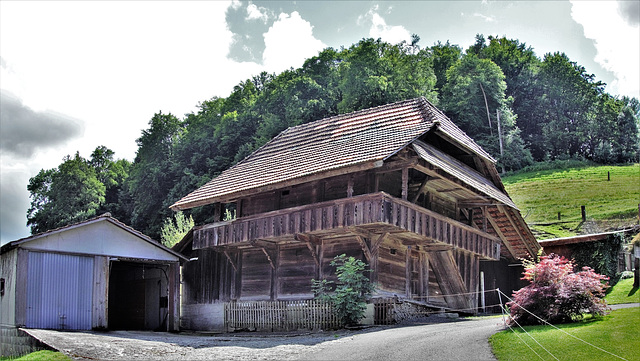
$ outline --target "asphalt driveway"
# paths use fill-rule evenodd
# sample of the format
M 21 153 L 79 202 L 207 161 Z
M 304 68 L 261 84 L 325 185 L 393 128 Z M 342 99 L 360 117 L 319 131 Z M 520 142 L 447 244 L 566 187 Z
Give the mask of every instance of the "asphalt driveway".
M 137 331 L 88 332 L 70 332 L 47 330 L 24 330 L 43 342 L 75 359 L 86 360 L 278 360 L 384 360 L 392 359 L 449 360 L 495 360 L 487 340 L 490 335 L 503 329 L 501 318 L 487 318 L 446 322 L 433 318 L 422 324 L 390 327 L 374 327 L 357 331 L 344 330 L 329 332 L 285 334 L 262 334 L 258 333 L 211 335 L 188 333 L 173 334 L 169 333 Z

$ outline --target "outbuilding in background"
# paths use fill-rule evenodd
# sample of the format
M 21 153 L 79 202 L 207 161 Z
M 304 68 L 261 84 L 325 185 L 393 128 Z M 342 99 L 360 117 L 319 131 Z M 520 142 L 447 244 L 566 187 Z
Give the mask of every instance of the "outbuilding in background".
M 88 330 L 93 329 L 178 331 L 179 325 L 180 263 L 186 260 L 183 256 L 169 249 L 158 242 L 122 223 L 107 213 L 101 216 L 79 223 L 18 240 L 3 245 L 0 251 L 0 324 L 2 328 L 3 356 L 15 341 L 20 327 L 65 330 Z

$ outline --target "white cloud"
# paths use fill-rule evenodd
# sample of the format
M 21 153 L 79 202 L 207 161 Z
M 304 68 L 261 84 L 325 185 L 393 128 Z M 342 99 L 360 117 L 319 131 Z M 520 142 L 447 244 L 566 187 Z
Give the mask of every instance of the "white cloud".
M 84 124 L 84 136 L 72 138 L 70 131 L 60 135 L 62 141 L 46 147 L 34 146 L 24 130 L 33 123 L 4 125 L 18 118 L 3 119 L 3 149 L 0 153 L 2 212 L 2 241 L 7 241 L 26 231 L 26 213 L 28 205 L 27 181 L 41 170 L 57 167 L 64 156 L 78 151 L 86 158 L 96 146 L 104 145 L 115 151 L 117 157 L 133 160 L 137 148 L 136 141 L 155 112 L 172 113 L 179 117 L 195 109 L 197 103 L 215 96 L 226 96 L 238 82 L 261 72 L 262 66 L 251 62 L 236 62 L 227 58 L 233 34 L 227 28 L 225 13 L 231 2 L 26 2 L 0 1 L 0 43 L 2 47 L 0 89 L 15 95 L 20 109 L 31 109 L 31 115 L 41 115 L 60 114 Z M 13 145 L 5 142 L 7 136 L 17 137 L 28 140 Z M 17 220 L 8 216 L 7 209 L 23 220 Z M 15 232 L 4 232 L 15 228 Z
M 313 27 L 309 22 L 301 18 L 300 14 L 295 11 L 289 15 L 285 13 L 281 13 L 278 18 L 264 35 L 265 47 L 263 55 L 263 62 L 264 66 L 268 72 L 279 72 L 292 67 L 301 67 L 305 59 L 316 55 L 327 46 L 313 36 Z
M 247 8 L 247 15 L 246 19 L 249 20 L 260 20 L 264 23 L 266 24 L 269 18 L 268 11 L 267 9 L 263 7 L 259 7 L 254 4 L 250 3 Z
M 640 30 L 638 26 L 632 26 L 622 18 L 618 10 L 618 3 L 613 1 L 572 1 L 571 15 L 575 21 L 583 26 L 585 37 L 593 40 L 597 53 L 594 60 L 607 70 L 613 72 L 615 80 L 606 87 L 610 93 L 636 97 L 640 97 Z
M 242 5 L 241 1 L 239 0 L 232 0 L 230 6 L 232 8 L 235 10 L 239 9 Z
M 225 15 L 229 2 L 2 2 L 0 40 L 4 62 L 1 87 L 18 96 L 26 106 L 36 111 L 48 109 L 82 120 L 87 124 L 85 137 L 72 146 L 85 153 L 101 143 L 116 151 L 116 156 L 133 159 L 136 148 L 135 140 L 156 111 L 170 112 L 180 117 L 193 110 L 198 102 L 216 96 L 226 96 L 237 82 L 259 72 L 260 66 L 254 63 L 239 63 L 226 59 L 233 34 L 226 28 Z M 4 78 L 9 68 L 12 72 L 11 77 Z M 55 157 L 58 162 L 63 154 Z
M 487 16 L 479 13 L 474 13 L 473 15 L 474 17 L 478 17 L 482 19 L 486 22 L 494 22 L 495 20 L 495 18 L 491 16 Z
M 394 26 L 387 25 L 387 24 L 384 18 L 378 14 L 378 6 L 374 5 L 365 15 L 358 16 L 357 25 L 363 25 L 369 21 L 371 22 L 371 26 L 369 30 L 369 36 L 375 39 L 379 38 L 388 43 L 395 44 L 405 41 L 410 42 L 411 40 L 411 34 L 407 29 L 400 25 Z

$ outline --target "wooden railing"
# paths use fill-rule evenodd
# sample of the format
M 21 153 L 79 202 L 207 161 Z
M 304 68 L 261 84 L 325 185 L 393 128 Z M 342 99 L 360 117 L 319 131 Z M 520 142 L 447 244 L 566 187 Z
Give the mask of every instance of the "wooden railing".
M 304 329 L 313 330 L 338 329 L 341 325 L 331 302 L 316 300 L 298 300 L 296 301 L 265 301 L 233 302 L 225 303 L 224 310 L 225 327 L 227 331 L 232 331 L 245 329 L 261 331 L 288 331 Z
M 193 244 L 194 249 L 227 245 L 242 242 L 292 237 L 296 234 L 331 230 L 348 232 L 349 228 L 374 224 L 391 225 L 398 231 L 406 231 L 418 234 L 434 241 L 470 251 L 490 259 L 499 259 L 500 251 L 500 243 L 499 239 L 487 233 L 414 204 L 391 196 L 383 192 L 375 193 L 285 209 L 244 217 L 228 222 L 220 222 L 207 225 L 195 230 Z

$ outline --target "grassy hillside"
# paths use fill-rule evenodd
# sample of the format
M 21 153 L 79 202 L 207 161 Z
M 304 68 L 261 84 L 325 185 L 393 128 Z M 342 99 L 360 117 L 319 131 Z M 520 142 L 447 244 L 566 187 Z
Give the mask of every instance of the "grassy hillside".
M 504 177 L 503 181 L 509 194 L 521 211 L 525 219 L 539 239 L 570 236 L 578 234 L 600 232 L 615 228 L 638 224 L 638 205 L 640 201 L 640 164 L 620 166 L 590 166 L 559 169 L 523 172 Z M 586 206 L 587 222 L 582 222 L 581 205 Z

